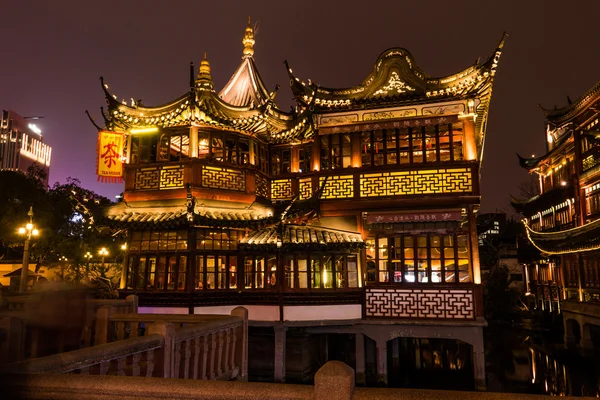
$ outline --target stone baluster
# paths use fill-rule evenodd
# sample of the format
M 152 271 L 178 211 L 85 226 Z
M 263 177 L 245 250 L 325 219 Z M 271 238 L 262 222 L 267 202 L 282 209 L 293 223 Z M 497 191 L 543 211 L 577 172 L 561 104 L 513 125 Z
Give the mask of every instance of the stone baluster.
M 205 380 L 207 379 L 208 373 L 207 369 L 208 357 L 209 350 L 208 343 L 208 335 L 204 335 L 202 338 L 201 363 L 201 372 L 200 379 Z
M 191 347 L 192 349 L 191 340 L 192 339 L 187 339 L 184 343 L 184 360 L 182 364 L 182 372 L 180 372 L 180 377 L 186 379 L 188 379 L 190 374 L 189 375 L 190 367 L 190 360 L 192 352 Z
M 216 377 L 222 376 L 223 372 L 223 363 L 224 337 L 224 333 L 222 330 L 217 333 L 218 340 L 217 355 Z
M 200 342 L 202 338 L 200 337 L 195 337 L 193 340 L 193 353 L 192 370 L 192 374 L 191 379 L 195 379 L 193 380 L 199 379 L 199 372 L 201 372 L 200 366 L 199 365 L 201 358 L 201 349 Z
M 217 337 L 216 333 L 212 333 L 211 335 L 210 333 L 210 344 L 209 342 L 210 349 L 209 362 L 208 373 L 208 377 L 211 381 L 216 379 L 215 369 L 216 365 L 215 365 L 217 342 Z
M 141 374 L 141 369 L 140 365 L 141 359 L 141 353 L 137 353 L 132 355 L 131 362 L 131 376 L 140 376 Z
M 173 377 L 177 378 L 181 378 L 181 358 L 182 346 L 182 342 L 175 342 L 174 345 L 174 354 Z
M 225 373 L 226 373 L 230 372 L 230 350 L 231 334 L 231 330 L 232 329 L 228 328 L 224 331 L 225 347 L 223 358 L 223 369 Z
M 154 370 L 155 366 L 154 359 L 154 355 L 156 350 L 149 350 L 145 352 L 145 362 L 146 370 L 144 376 L 147 377 L 153 377 L 154 375 Z

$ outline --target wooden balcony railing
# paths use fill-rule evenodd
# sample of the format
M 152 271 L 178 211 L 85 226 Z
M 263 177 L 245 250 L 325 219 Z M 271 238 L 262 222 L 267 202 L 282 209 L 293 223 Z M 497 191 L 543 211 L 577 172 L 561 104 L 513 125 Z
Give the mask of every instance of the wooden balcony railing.
M 478 182 L 478 164 L 473 162 L 456 162 L 448 164 L 395 165 L 310 172 L 300 174 L 290 173 L 277 176 L 269 176 L 259 171 L 253 166 L 237 166 L 214 163 L 210 164 L 205 160 L 193 160 L 167 164 L 129 165 L 125 167 L 125 192 L 173 189 L 182 189 L 188 184 L 201 189 L 221 189 L 246 194 L 254 194 L 274 200 L 288 200 L 298 195 L 301 200 L 310 198 L 319 188 L 323 188 L 321 200 L 378 198 L 393 196 L 444 194 L 478 195 L 479 191 Z
M 109 322 L 105 326 L 114 326 L 116 336 L 111 336 L 105 331 L 97 332 L 97 342 L 101 342 L 102 334 L 106 334 L 115 341 L 65 353 L 43 357 L 6 366 L 3 372 L 22 373 L 64 373 L 88 375 L 110 375 L 197 379 L 226 380 L 234 379 L 245 380 L 247 376 L 247 335 L 248 331 L 247 310 L 239 306 L 232 311 L 231 316 L 159 315 L 117 314 L 111 315 L 107 306 L 101 314 L 107 316 Z M 129 338 L 118 340 L 125 336 L 127 331 Z
M 391 286 L 373 287 L 365 286 L 365 301 L 363 307 L 363 318 L 370 318 L 419 319 L 473 320 L 483 315 L 483 311 L 480 285 L 440 286 L 434 287 L 430 286 L 414 287 L 395 287 Z

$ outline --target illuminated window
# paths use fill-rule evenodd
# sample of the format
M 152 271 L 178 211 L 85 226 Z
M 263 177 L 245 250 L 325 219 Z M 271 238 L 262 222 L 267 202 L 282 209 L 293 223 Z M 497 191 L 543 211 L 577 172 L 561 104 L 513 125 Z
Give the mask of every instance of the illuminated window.
M 367 248 L 367 284 L 392 282 L 419 283 L 423 284 L 432 283 L 462 283 L 471 282 L 468 245 L 467 247 L 467 234 L 444 234 L 432 234 L 406 235 L 401 235 L 390 237 L 380 237 L 366 240 Z M 376 274 L 371 271 L 376 265 L 380 266 Z M 377 242 L 377 252 L 368 249 L 374 249 Z M 372 269 L 368 267 L 372 262 Z

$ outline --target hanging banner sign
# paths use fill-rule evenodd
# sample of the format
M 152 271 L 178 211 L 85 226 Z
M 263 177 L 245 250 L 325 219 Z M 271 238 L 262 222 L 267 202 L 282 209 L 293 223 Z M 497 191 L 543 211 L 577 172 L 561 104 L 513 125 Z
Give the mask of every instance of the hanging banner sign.
M 412 213 L 397 213 L 391 212 L 373 213 L 369 212 L 366 217 L 367 223 L 407 223 L 430 222 L 459 221 L 462 219 L 462 214 L 460 210 L 450 210 L 448 211 L 427 211 Z
M 98 180 L 102 182 L 117 183 L 123 181 L 123 162 L 122 158 L 123 154 L 125 135 L 122 133 L 106 131 L 100 131 L 98 135 L 97 150 L 97 170 Z

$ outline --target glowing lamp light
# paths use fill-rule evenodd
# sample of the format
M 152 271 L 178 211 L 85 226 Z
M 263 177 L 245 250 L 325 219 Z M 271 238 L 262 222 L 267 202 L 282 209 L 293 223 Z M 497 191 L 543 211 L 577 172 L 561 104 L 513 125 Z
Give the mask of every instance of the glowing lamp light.
M 33 228 L 33 224 L 31 223 L 27 223 L 26 225 L 26 229 L 29 230 L 31 230 Z
M 125 242 L 122 246 L 121 244 L 121 250 L 126 250 L 127 249 L 127 245 Z
M 567 182 L 565 181 L 561 181 L 560 185 L 561 183 L 561 186 L 566 186 L 567 184 Z
M 24 227 L 20 227 L 18 231 L 20 235 L 21 234 L 25 234 L 26 233 L 26 229 Z
M 39 233 L 38 229 L 33 229 L 32 231 L 32 235 L 34 236 L 38 236 L 39 234 Z
M 130 132 L 131 134 L 135 134 L 150 133 L 158 132 L 158 128 L 154 127 L 149 127 L 151 128 L 147 128 L 131 129 Z
M 103 256 L 107 256 L 109 253 L 106 248 L 104 248 L 104 247 L 100 249 L 99 254 L 99 255 Z

